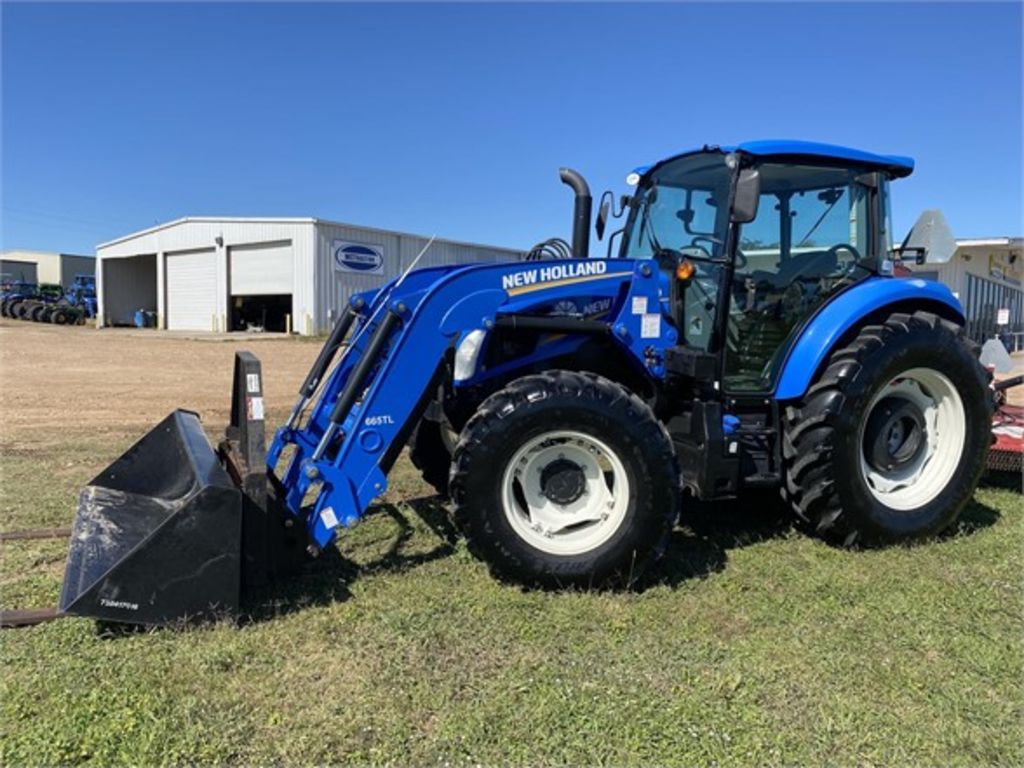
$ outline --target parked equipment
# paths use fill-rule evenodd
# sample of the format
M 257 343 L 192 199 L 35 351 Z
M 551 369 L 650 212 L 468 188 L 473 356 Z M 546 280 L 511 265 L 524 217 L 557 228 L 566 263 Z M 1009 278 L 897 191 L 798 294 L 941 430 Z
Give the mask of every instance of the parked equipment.
M 471 548 L 499 574 L 525 584 L 594 586 L 630 583 L 663 549 L 687 496 L 711 501 L 736 497 L 751 489 L 778 487 L 805 528 L 840 545 L 892 543 L 930 536 L 950 526 L 970 498 L 987 457 L 994 404 L 988 376 L 965 334 L 961 305 L 944 285 L 917 279 L 894 279 L 888 199 L 890 181 L 911 174 L 913 160 L 821 144 L 769 141 L 688 151 L 630 173 L 631 194 L 600 206 L 596 227 L 601 238 L 613 213 L 623 215 L 617 258 L 588 258 L 591 196 L 581 175 L 561 170 L 576 196 L 572 243 L 548 241 L 526 262 L 418 269 L 352 299 L 321 351 L 263 462 L 261 377 L 252 357 L 238 361 L 232 432 L 215 453 L 195 414 L 177 410 L 93 481 L 80 498 L 60 605 L 62 612 L 124 622 L 155 623 L 238 610 L 244 585 L 286 570 L 281 549 L 318 554 L 388 488 L 387 473 L 407 442 L 426 479 L 451 497 L 455 518 Z
M 1024 385 L 1024 375 L 1019 375 L 999 382 L 994 385 L 997 406 L 993 422 L 993 431 L 994 439 L 988 457 L 988 468 L 990 472 L 998 473 L 1015 480 L 1019 489 L 1024 469 L 1024 407 L 1007 403 L 1007 394 L 1010 389 Z
M 74 282 L 64 294 L 64 305 L 75 310 L 84 318 L 95 318 L 97 314 L 97 301 L 95 276 L 87 274 L 79 274 L 74 276 Z
M 96 317 L 97 302 L 94 277 L 90 275 L 76 275 L 73 285 L 66 291 L 58 284 L 46 283 L 37 285 L 28 283 L 11 283 L 0 294 L 0 312 L 6 317 L 58 324 L 80 324 L 87 318 Z
M 39 287 L 35 284 L 22 281 L 13 281 L 4 285 L 3 290 L 0 294 L 0 314 L 5 317 L 15 318 L 19 316 L 21 305 L 26 301 L 36 298 L 39 294 Z

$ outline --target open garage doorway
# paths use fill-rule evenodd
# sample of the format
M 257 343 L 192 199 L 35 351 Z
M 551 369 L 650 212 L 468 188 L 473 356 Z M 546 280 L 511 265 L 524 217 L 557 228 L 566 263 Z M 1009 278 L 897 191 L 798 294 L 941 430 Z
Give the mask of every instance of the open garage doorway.
M 157 258 L 154 254 L 126 257 L 113 257 L 103 259 L 101 263 L 102 270 L 100 281 L 102 324 L 109 326 L 130 326 L 135 324 L 137 311 L 155 315 L 157 308 Z
M 290 329 L 292 310 L 294 253 L 291 240 L 231 246 L 229 250 L 230 298 L 230 330 L 235 331 L 253 331 L 284 332 Z
M 284 332 L 289 329 L 292 312 L 292 294 L 278 294 L 274 295 L 231 296 L 231 331 L 253 331 Z

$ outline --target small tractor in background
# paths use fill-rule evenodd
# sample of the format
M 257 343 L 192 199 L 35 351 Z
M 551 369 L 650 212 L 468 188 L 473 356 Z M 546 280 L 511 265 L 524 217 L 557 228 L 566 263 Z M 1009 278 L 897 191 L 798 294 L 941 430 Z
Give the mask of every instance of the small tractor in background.
M 237 359 L 231 428 L 215 453 L 195 413 L 176 410 L 98 476 L 80 495 L 60 604 L 61 613 L 150 625 L 239 611 L 247 587 L 284 573 L 287 558 L 318 555 L 387 489 L 389 470 L 407 444 L 424 477 L 451 500 L 454 519 L 472 551 L 502 577 L 527 585 L 595 587 L 629 585 L 664 551 L 670 531 L 692 500 L 739 499 L 757 489 L 778 489 L 804 529 L 840 546 L 881 545 L 930 537 L 951 526 L 971 497 L 990 450 L 993 401 L 990 379 L 965 333 L 962 306 L 944 285 L 919 279 L 894 279 L 889 183 L 912 173 L 912 159 L 808 142 L 765 141 L 688 151 L 636 170 L 626 179 L 633 189 L 613 206 L 605 195 L 596 220 L 600 238 L 613 215 L 624 218 L 606 258 L 588 258 L 592 197 L 581 175 L 564 168 L 560 176 L 576 193 L 572 243 L 549 240 L 523 262 L 448 266 L 408 271 L 379 289 L 354 296 L 314 362 L 288 419 L 264 448 L 262 381 L 257 360 L 242 352 Z
M 69 324 L 78 324 L 87 319 L 95 318 L 97 314 L 97 301 L 95 276 L 87 274 L 79 274 L 74 276 L 74 282 L 65 292 L 63 297 L 51 318 L 51 322 Z

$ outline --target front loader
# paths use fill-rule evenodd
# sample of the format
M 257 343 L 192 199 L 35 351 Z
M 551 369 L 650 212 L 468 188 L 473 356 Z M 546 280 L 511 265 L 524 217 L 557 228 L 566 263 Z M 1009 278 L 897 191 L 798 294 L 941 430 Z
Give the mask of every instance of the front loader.
M 619 206 L 602 205 L 596 220 L 602 235 L 613 212 L 624 218 L 604 258 L 588 258 L 591 193 L 578 173 L 562 171 L 576 195 L 573 241 L 547 240 L 521 262 L 411 270 L 373 292 L 356 295 L 344 310 L 306 378 L 291 414 L 263 455 L 262 383 L 257 361 L 245 355 L 237 363 L 232 428 L 215 452 L 194 413 L 177 410 L 93 481 L 79 499 L 60 611 L 120 622 L 155 624 L 242 611 L 247 587 L 285 575 L 297 560 L 320 554 L 388 488 L 388 472 L 406 445 L 427 480 L 450 498 L 453 515 L 470 548 L 504 578 L 529 585 L 594 587 L 629 584 L 658 556 L 687 501 L 740 498 L 754 489 L 777 488 L 805 528 L 839 545 L 877 545 L 932 536 L 952 524 L 972 494 L 988 452 L 993 407 L 988 377 L 963 331 L 964 317 L 957 299 L 940 283 L 890 277 L 901 251 L 890 243 L 889 183 L 912 172 L 912 160 L 820 144 L 772 141 L 696 149 L 634 171 Z

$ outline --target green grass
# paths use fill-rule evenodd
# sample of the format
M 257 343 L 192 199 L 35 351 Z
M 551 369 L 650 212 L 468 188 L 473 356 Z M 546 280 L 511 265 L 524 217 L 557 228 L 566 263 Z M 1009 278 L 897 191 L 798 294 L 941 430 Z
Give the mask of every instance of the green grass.
M 982 488 L 957 533 L 925 546 L 853 553 L 836 550 L 791 531 L 768 505 L 702 510 L 677 532 L 671 556 L 641 592 L 615 593 L 525 591 L 497 582 L 444 530 L 442 510 L 403 459 L 394 473 L 388 498 L 311 572 L 279 589 L 251 622 L 103 637 L 88 620 L 70 619 L 0 634 L 0 764 L 274 762 L 442 764 L 905 764 L 962 765 L 1023 763 L 1024 511 L 1019 493 Z M 105 434 L 30 451 L 3 445 L 0 530 L 68 524 L 78 489 L 129 443 L 127 435 Z M 0 604 L 11 608 L 53 604 L 58 597 L 64 542 L 1 543 Z

